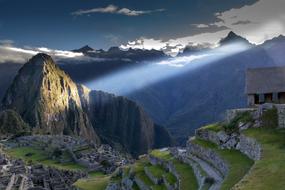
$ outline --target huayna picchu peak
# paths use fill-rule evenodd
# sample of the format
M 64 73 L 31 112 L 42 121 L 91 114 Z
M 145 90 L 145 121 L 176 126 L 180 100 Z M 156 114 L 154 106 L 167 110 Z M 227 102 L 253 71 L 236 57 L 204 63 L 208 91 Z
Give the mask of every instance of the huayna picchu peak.
M 134 155 L 145 153 L 150 149 L 156 147 L 156 143 L 161 144 L 158 139 L 160 138 L 160 134 L 155 134 L 155 128 L 156 126 L 143 110 L 133 102 L 123 97 L 118 97 L 102 92 L 92 91 L 81 85 L 74 83 L 70 77 L 56 65 L 51 57 L 45 54 L 37 54 L 26 63 L 20 70 L 7 92 L 2 102 L 2 110 L 8 109 L 12 109 L 19 113 L 25 122 L 29 124 L 34 134 L 79 136 L 94 142 L 99 145 L 101 140 L 112 145 L 120 146 L 122 150 L 128 151 Z M 170 145 L 170 137 L 167 135 L 168 142 L 164 141 L 166 145 Z

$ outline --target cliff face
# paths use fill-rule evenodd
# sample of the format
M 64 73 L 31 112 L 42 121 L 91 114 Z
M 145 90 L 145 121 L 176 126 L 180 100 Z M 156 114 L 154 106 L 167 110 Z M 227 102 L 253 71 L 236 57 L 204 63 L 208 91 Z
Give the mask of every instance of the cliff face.
M 80 136 L 98 143 L 102 140 L 104 142 L 121 148 L 136 156 L 140 154 L 145 153 L 152 148 L 157 148 L 170 145 L 171 141 L 168 132 L 162 127 L 157 127 L 141 108 L 135 103 L 125 98 L 98 91 L 92 91 L 85 87 L 74 83 L 69 76 L 62 71 L 57 66 L 49 56 L 44 54 L 38 54 L 22 67 L 7 92 L 2 103 L 2 109 L 12 109 L 19 113 L 25 122 L 26 122 L 33 128 L 33 133 L 48 134 L 59 134 Z
M 44 54 L 38 54 L 22 67 L 6 94 L 1 105 L 5 109 L 12 109 L 19 113 L 22 117 L 33 129 L 34 133 L 47 134 L 54 134 L 77 135 L 96 142 L 100 142 L 85 112 L 83 112 L 77 86 L 63 71 L 58 68 L 50 57 Z
M 85 88 L 81 86 L 82 97 L 84 97 L 85 107 L 95 129 L 101 137 L 102 141 L 124 149 L 133 155 L 137 156 L 146 152 L 152 148 L 157 148 L 171 145 L 171 138 L 165 128 L 155 125 L 148 115 L 143 110 L 143 109 L 134 102 L 122 97 L 117 97 L 111 94 L 99 91 L 89 91 Z

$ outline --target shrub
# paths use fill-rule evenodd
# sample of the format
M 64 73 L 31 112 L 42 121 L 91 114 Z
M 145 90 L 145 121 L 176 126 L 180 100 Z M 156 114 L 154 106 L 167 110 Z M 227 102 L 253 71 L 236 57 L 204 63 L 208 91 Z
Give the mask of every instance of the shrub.
M 278 126 L 278 112 L 276 107 L 274 107 L 274 108 L 263 111 L 261 118 L 261 123 L 262 127 L 271 128 L 277 128 Z
M 236 115 L 230 122 L 231 123 L 226 124 L 223 126 L 226 132 L 231 133 L 236 132 L 238 131 L 238 127 L 240 123 L 249 123 L 253 122 L 253 118 L 250 112 L 246 111 L 247 112 L 241 112 Z

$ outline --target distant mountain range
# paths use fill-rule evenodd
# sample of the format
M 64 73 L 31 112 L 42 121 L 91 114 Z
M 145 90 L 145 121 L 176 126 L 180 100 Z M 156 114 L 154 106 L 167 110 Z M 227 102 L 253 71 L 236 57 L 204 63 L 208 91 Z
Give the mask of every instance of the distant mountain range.
M 242 107 L 246 106 L 246 98 L 244 93 L 245 73 L 246 69 L 254 67 L 281 66 L 285 65 L 285 37 L 281 36 L 277 38 L 270 40 L 261 45 L 256 46 L 251 44 L 245 39 L 232 32 L 219 42 L 221 46 L 238 42 L 248 46 L 250 50 L 234 55 L 230 56 L 200 68 L 146 87 L 127 96 L 135 101 L 145 109 L 158 125 L 166 126 L 179 142 L 183 143 L 189 135 L 193 134 L 194 130 L 202 125 L 221 120 L 226 109 Z M 95 50 L 88 46 L 73 51 L 82 53 L 87 56 L 99 60 L 86 62 L 69 63 L 63 60 L 59 62 L 59 67 L 66 71 L 74 81 L 81 83 L 101 77 L 115 71 L 145 63 L 147 61 L 167 60 L 169 57 L 160 51 L 152 50 L 142 50 L 136 49 L 122 50 L 116 47 L 111 48 L 107 51 L 101 50 Z M 202 46 L 186 47 L 178 56 L 188 56 L 210 50 Z M 0 88 L 7 89 L 7 84 L 15 74 L 16 66 L 12 67 L 9 63 L 5 66 L 11 70 L 10 75 L 6 73 L 6 81 L 1 84 L 2 80 L 0 80 Z

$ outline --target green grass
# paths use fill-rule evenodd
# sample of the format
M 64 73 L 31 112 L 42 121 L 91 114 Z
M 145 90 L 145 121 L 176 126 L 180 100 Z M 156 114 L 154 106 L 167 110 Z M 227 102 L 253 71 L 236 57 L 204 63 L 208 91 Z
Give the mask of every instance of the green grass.
M 163 174 L 167 172 L 161 167 L 163 166 L 157 166 L 159 165 L 155 166 L 151 166 L 153 165 L 147 167 L 148 169 L 154 177 L 158 178 L 162 178 Z
M 176 183 L 177 179 L 176 178 L 172 173 L 169 172 L 164 174 L 166 179 L 170 185 L 172 185 Z
M 250 129 L 244 132 L 247 136 L 255 138 L 262 146 L 262 156 L 261 160 L 257 161 L 253 167 L 250 174 L 238 185 L 237 189 L 249 190 L 270 190 L 268 189 L 280 190 L 284 189 L 285 185 L 285 129 L 279 129 L 261 128 L 259 129 Z
M 154 150 L 149 154 L 151 155 L 158 158 L 165 160 L 171 160 L 172 158 L 172 157 L 169 151 Z
M 185 164 L 175 159 L 173 162 L 174 165 L 176 169 L 180 176 L 181 180 L 181 190 L 196 189 L 198 189 L 198 184 L 192 168 L 187 164 Z
M 28 163 L 39 163 L 48 166 L 53 167 L 58 169 L 67 170 L 82 170 L 86 169 L 82 166 L 73 162 L 61 163 L 56 160 L 54 160 L 50 159 L 46 152 L 43 150 L 32 147 L 21 147 L 17 148 L 9 149 L 7 151 L 8 155 L 9 155 L 15 158 L 21 159 Z
M 172 156 L 169 151 L 167 151 L 153 150 L 150 154 L 155 157 L 168 161 L 172 161 L 175 167 L 181 178 L 181 189 L 183 190 L 194 189 L 198 189 L 198 184 L 194 173 L 192 167 L 187 164 L 185 164 L 174 158 Z
M 192 142 L 200 145 L 206 148 L 209 148 L 213 150 L 225 160 L 229 165 L 229 172 L 224 181 L 222 185 L 221 190 L 227 190 L 234 186 L 237 183 L 243 178 L 249 170 L 253 164 L 254 162 L 245 155 L 240 152 L 236 150 L 233 150 L 219 149 L 218 146 L 213 143 L 199 139 L 194 139 Z
M 98 176 L 92 176 L 86 179 L 80 179 L 73 185 L 75 186 L 81 190 L 105 190 L 110 180 L 110 176 L 100 175 L 96 175 Z
M 219 123 L 216 123 L 212 124 L 205 126 L 199 129 L 209 130 L 214 132 L 218 132 L 224 129 L 223 128 Z

